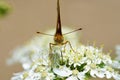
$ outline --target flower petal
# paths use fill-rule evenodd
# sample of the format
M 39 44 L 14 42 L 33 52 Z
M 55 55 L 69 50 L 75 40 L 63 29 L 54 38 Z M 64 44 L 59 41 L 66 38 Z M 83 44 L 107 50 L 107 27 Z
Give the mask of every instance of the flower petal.
M 62 77 L 67 77 L 72 74 L 72 71 L 66 67 L 62 67 L 64 68 L 59 69 L 61 68 L 54 68 L 53 71 L 54 73 Z
M 70 76 L 70 77 L 65 80 L 77 80 L 79 79 L 75 76 Z

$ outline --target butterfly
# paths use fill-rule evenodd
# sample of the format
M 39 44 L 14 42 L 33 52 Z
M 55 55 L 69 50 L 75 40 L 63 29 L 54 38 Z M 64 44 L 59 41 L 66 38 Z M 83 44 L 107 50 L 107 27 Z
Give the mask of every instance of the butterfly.
M 40 32 L 36 32 L 39 34 L 42 34 L 52 36 L 54 36 L 54 43 L 49 43 L 49 49 L 50 47 L 49 53 L 51 57 L 49 58 L 53 57 L 51 56 L 52 54 L 52 46 L 60 46 L 64 45 L 69 44 L 72 51 L 75 52 L 73 48 L 72 47 L 71 43 L 69 41 L 65 41 L 64 38 L 63 34 L 64 35 L 69 34 L 83 29 L 81 28 L 77 29 L 70 32 L 69 32 L 62 34 L 62 27 L 61 22 L 60 9 L 60 5 L 59 0 L 57 0 L 57 18 L 56 31 L 54 35 L 44 33 Z M 61 55 L 62 57 L 62 54 Z

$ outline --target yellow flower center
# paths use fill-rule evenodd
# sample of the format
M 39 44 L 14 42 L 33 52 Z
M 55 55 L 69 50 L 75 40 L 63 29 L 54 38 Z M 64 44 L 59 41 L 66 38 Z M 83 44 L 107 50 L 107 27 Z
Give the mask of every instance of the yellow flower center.
M 79 71 L 75 69 L 75 70 L 72 71 L 73 75 L 77 75 L 79 72 Z
M 95 69 L 97 67 L 96 64 L 92 63 L 91 65 L 90 63 L 91 68 Z
M 91 51 L 87 51 L 86 54 L 87 57 L 92 60 L 94 57 L 92 52 Z
M 35 70 L 35 72 L 40 72 L 46 69 L 42 66 L 38 66 Z
M 98 56 L 101 60 L 103 58 L 103 54 L 102 53 L 98 53 Z
M 113 72 L 114 71 L 113 68 L 109 67 L 107 67 L 107 69 L 108 71 Z
M 76 62 L 79 62 L 82 56 L 83 55 L 80 55 L 76 54 L 73 59 L 75 63 Z
M 38 59 L 38 62 L 43 62 L 43 60 L 42 59 Z
M 28 73 L 26 71 L 23 75 L 23 79 L 25 79 L 28 75 Z
M 43 71 L 41 74 L 41 77 L 45 78 L 47 76 L 47 72 Z

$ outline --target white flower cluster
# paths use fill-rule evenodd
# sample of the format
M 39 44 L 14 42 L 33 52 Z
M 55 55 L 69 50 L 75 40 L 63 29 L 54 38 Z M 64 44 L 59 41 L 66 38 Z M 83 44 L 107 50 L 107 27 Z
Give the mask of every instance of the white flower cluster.
M 112 66 L 117 69 L 120 69 L 120 45 L 118 45 L 114 48 L 116 48 L 116 52 L 117 56 L 113 62 L 113 65 Z
M 30 44 L 20 49 L 15 51 L 13 57 L 9 62 L 10 63 L 14 62 L 15 61 L 22 63 L 22 65 L 24 69 L 24 71 L 19 73 L 14 74 L 14 76 L 10 79 L 13 80 L 85 80 L 91 77 L 96 78 L 96 77 L 101 78 L 106 78 L 108 79 L 113 78 L 116 80 L 120 80 L 120 75 L 118 71 L 119 70 L 114 69 L 113 65 L 115 61 L 113 61 L 109 55 L 109 53 L 105 54 L 104 53 L 102 50 L 102 48 L 98 48 L 90 45 L 86 46 L 81 44 L 79 44 L 77 37 L 75 34 L 71 34 L 71 36 L 66 36 L 66 39 L 70 41 L 72 45 L 73 48 L 72 49 L 70 44 L 67 44 L 59 46 L 52 46 L 52 50 L 50 54 L 49 47 L 46 46 L 49 45 L 49 41 L 51 41 L 51 40 L 47 38 L 41 39 L 43 38 L 39 39 L 38 37 L 31 41 Z M 72 35 L 75 38 L 71 39 L 68 38 L 72 38 Z M 46 44 L 47 42 L 48 44 Z M 73 40 L 74 39 L 76 40 Z M 78 46 L 75 46 L 76 45 Z
M 116 53 L 117 55 L 116 60 L 119 60 L 120 62 L 120 45 L 117 45 L 116 48 Z

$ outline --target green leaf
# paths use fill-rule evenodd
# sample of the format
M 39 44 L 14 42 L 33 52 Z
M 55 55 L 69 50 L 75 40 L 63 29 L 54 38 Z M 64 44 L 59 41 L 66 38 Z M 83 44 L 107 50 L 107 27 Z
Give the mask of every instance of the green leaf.
M 81 66 L 76 66 L 78 71 L 79 71 L 79 72 L 84 70 L 84 66 L 86 66 L 86 63 L 82 63 L 84 64 L 81 64 Z
M 101 68 L 102 68 L 106 65 L 102 62 L 99 64 L 96 65 Z
M 90 72 L 88 72 L 84 75 L 88 78 L 90 78 L 91 77 Z
M 56 77 L 56 78 L 52 80 L 66 80 L 66 78 L 62 78 Z
M 70 67 L 71 70 L 74 70 L 75 68 L 73 63 Z
M 69 64 L 69 59 L 67 59 L 66 63 L 66 67 L 67 67 L 71 66 Z
M 65 63 L 63 60 L 59 60 L 59 64 L 62 66 L 66 64 Z
M 9 12 L 10 10 L 10 6 L 6 3 L 2 1 L 0 1 L 0 17 L 6 16 Z
M 55 80 L 62 80 L 62 78 L 55 78 L 57 79 L 52 79 Z

